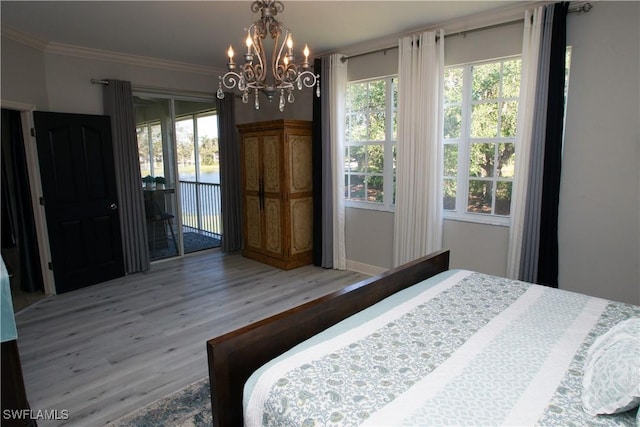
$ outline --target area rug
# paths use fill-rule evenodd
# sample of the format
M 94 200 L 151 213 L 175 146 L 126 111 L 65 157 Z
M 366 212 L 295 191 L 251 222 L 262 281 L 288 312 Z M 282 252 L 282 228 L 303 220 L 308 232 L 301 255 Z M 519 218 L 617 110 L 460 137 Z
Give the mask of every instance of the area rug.
M 210 397 L 209 379 L 206 377 L 151 404 L 133 412 L 109 424 L 109 426 L 118 427 L 199 427 L 209 426 L 213 424 Z

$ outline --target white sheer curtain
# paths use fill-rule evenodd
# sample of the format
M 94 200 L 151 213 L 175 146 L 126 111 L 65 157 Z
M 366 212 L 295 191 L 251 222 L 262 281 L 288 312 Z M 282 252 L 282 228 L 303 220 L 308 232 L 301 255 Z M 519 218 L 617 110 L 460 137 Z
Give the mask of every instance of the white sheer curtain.
M 442 204 L 441 169 L 442 147 L 441 143 L 444 58 L 444 34 L 441 30 L 426 32 L 419 35 L 401 38 L 399 42 L 398 135 L 396 181 L 396 205 L 394 225 L 394 265 L 397 266 L 442 248 Z
M 515 158 L 515 176 L 512 195 L 511 220 L 507 266 L 507 277 L 514 279 L 519 279 L 525 216 L 525 208 L 529 183 L 529 174 L 532 137 L 535 123 L 534 118 L 536 107 L 536 94 L 542 33 L 544 26 L 545 13 L 543 5 L 535 9 L 525 12 L 522 54 L 522 70 Z
M 323 74 L 323 84 L 328 92 L 329 105 L 328 110 L 323 112 L 323 117 L 328 117 L 328 122 L 323 122 L 323 135 L 328 135 L 328 141 L 323 136 L 323 144 L 328 148 L 327 153 L 330 157 L 330 171 L 331 179 L 326 180 L 326 193 L 323 198 L 331 198 L 332 203 L 326 205 L 332 207 L 332 212 L 323 212 L 323 215 L 332 215 L 332 238 L 324 240 L 332 242 L 332 264 L 334 269 L 346 270 L 345 221 L 344 188 L 344 150 L 346 103 L 347 69 L 347 63 L 341 60 L 342 55 L 334 54 L 327 57 L 328 65 L 328 73 Z

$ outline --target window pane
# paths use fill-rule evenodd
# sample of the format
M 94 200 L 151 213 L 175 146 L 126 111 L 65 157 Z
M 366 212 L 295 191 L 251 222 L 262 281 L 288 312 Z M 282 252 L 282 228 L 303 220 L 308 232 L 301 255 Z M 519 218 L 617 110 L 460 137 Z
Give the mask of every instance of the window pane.
M 498 127 L 498 103 L 485 103 L 481 104 L 472 105 L 472 113 L 470 134 L 471 138 L 486 138 L 497 137 Z
M 217 128 L 217 115 L 199 116 L 197 119 L 199 159 L 199 167 L 200 171 L 199 182 L 220 183 L 219 170 L 219 150 Z
M 385 113 L 373 113 L 369 115 L 369 129 L 368 140 L 373 141 L 385 141 Z
M 163 151 L 162 134 L 162 130 L 160 124 L 151 126 L 151 140 L 153 152 L 153 168 L 152 173 L 155 176 L 164 176 L 164 164 Z
M 138 149 L 139 151 L 139 159 L 141 174 L 142 178 L 150 174 L 150 148 L 148 136 L 148 128 L 146 125 L 136 127 Z
M 382 145 L 367 145 L 366 149 L 368 157 L 367 166 L 368 168 L 366 172 L 373 173 L 383 173 L 384 157 L 384 149 Z
M 345 165 L 345 171 L 350 172 L 357 171 L 359 166 L 358 160 L 354 155 L 353 151 L 358 149 L 360 147 L 350 146 L 346 146 L 345 149 L 345 155 L 344 159 Z
M 348 193 L 349 191 L 348 198 L 356 201 L 365 201 L 365 184 L 364 186 L 365 179 L 365 175 L 350 175 L 349 178 Z
M 354 113 L 347 116 L 347 122 L 346 137 L 347 141 L 354 141 L 354 142 L 366 140 L 367 130 L 365 115 L 358 113 Z
M 463 68 L 453 68 L 445 70 L 444 81 L 444 103 L 462 103 L 463 73 Z
M 455 179 L 443 179 L 443 208 L 446 210 L 451 210 L 451 211 L 455 210 L 456 204 L 456 198 L 457 188 Z
M 383 176 L 379 175 L 373 175 L 368 178 L 367 183 L 367 200 L 370 202 L 374 202 L 383 203 Z
M 516 135 L 517 120 L 518 110 L 518 102 L 513 101 L 511 102 L 506 102 L 502 104 L 501 119 L 501 137 L 515 137 Z
M 498 98 L 500 85 L 500 64 L 498 61 L 497 63 L 493 63 L 478 65 L 472 67 L 472 98 L 474 101 L 481 100 L 489 100 Z
M 456 176 L 457 172 L 458 158 L 458 144 L 444 144 L 444 165 L 443 172 L 444 176 Z
M 496 200 L 495 215 L 503 215 L 507 216 L 510 215 L 510 208 L 512 189 L 512 182 L 506 182 L 502 181 L 496 183 Z
M 498 177 L 510 178 L 514 178 L 515 160 L 515 145 L 512 143 L 500 143 L 499 146 L 497 174 Z
M 365 172 L 366 168 L 366 158 L 365 147 L 361 146 L 349 146 L 350 153 L 349 160 L 349 171 Z
M 519 98 L 521 71 L 521 59 L 513 59 L 515 60 L 505 61 L 503 67 L 503 97 L 508 98 Z
M 467 213 L 476 213 L 491 214 L 492 206 L 492 192 L 493 184 L 491 181 L 469 180 L 469 187 Z
M 369 102 L 367 107 L 371 110 L 385 111 L 386 95 L 386 80 L 377 80 L 369 83 Z
M 392 165 L 393 163 L 393 169 L 392 173 L 393 177 L 393 190 L 392 203 L 395 204 L 396 198 L 396 168 L 397 162 L 396 164 L 397 154 L 397 145 L 393 145 L 393 160 Z
M 392 79 L 393 84 L 392 89 L 393 87 L 393 102 L 392 107 L 393 121 L 393 125 L 392 140 L 397 140 L 397 110 L 398 88 L 397 79 Z
M 461 106 L 451 106 L 445 108 L 444 115 L 444 138 L 461 138 L 462 111 Z
M 347 87 L 347 103 L 350 107 L 351 111 L 363 111 L 367 103 L 367 83 L 360 83 L 358 84 L 349 84 Z
M 196 182 L 194 138 L 194 130 L 193 121 L 192 118 L 181 120 L 176 120 L 176 136 L 179 178 L 179 180 Z
M 472 144 L 470 148 L 469 173 L 469 177 L 494 177 L 495 146 L 495 144 L 491 143 L 485 143 Z

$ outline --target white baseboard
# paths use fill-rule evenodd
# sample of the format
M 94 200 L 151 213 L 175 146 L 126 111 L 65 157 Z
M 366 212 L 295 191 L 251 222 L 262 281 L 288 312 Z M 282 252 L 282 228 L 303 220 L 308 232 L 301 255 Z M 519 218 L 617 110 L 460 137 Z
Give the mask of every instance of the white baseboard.
M 381 267 L 371 265 L 347 259 L 346 262 L 346 266 L 347 270 L 369 275 L 374 276 L 382 273 L 388 270 L 388 269 Z

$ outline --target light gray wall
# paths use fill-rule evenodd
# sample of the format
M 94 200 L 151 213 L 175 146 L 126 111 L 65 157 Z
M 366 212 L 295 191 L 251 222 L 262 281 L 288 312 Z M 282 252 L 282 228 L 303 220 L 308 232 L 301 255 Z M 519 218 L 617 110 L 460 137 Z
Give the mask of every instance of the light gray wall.
M 2 37 L 1 41 L 0 58 L 2 67 L 1 72 L 0 95 L 3 101 L 12 101 L 35 106 L 40 109 L 48 109 L 48 104 L 44 60 L 42 51 L 35 48 L 28 47 L 12 40 Z
M 640 108 L 640 49 L 639 44 L 640 2 L 597 2 L 590 13 L 578 16 L 570 14 L 568 20 L 568 42 L 572 47 L 572 60 L 567 110 L 559 218 L 560 269 L 559 280 L 562 288 L 636 304 L 640 303 L 640 199 Z

